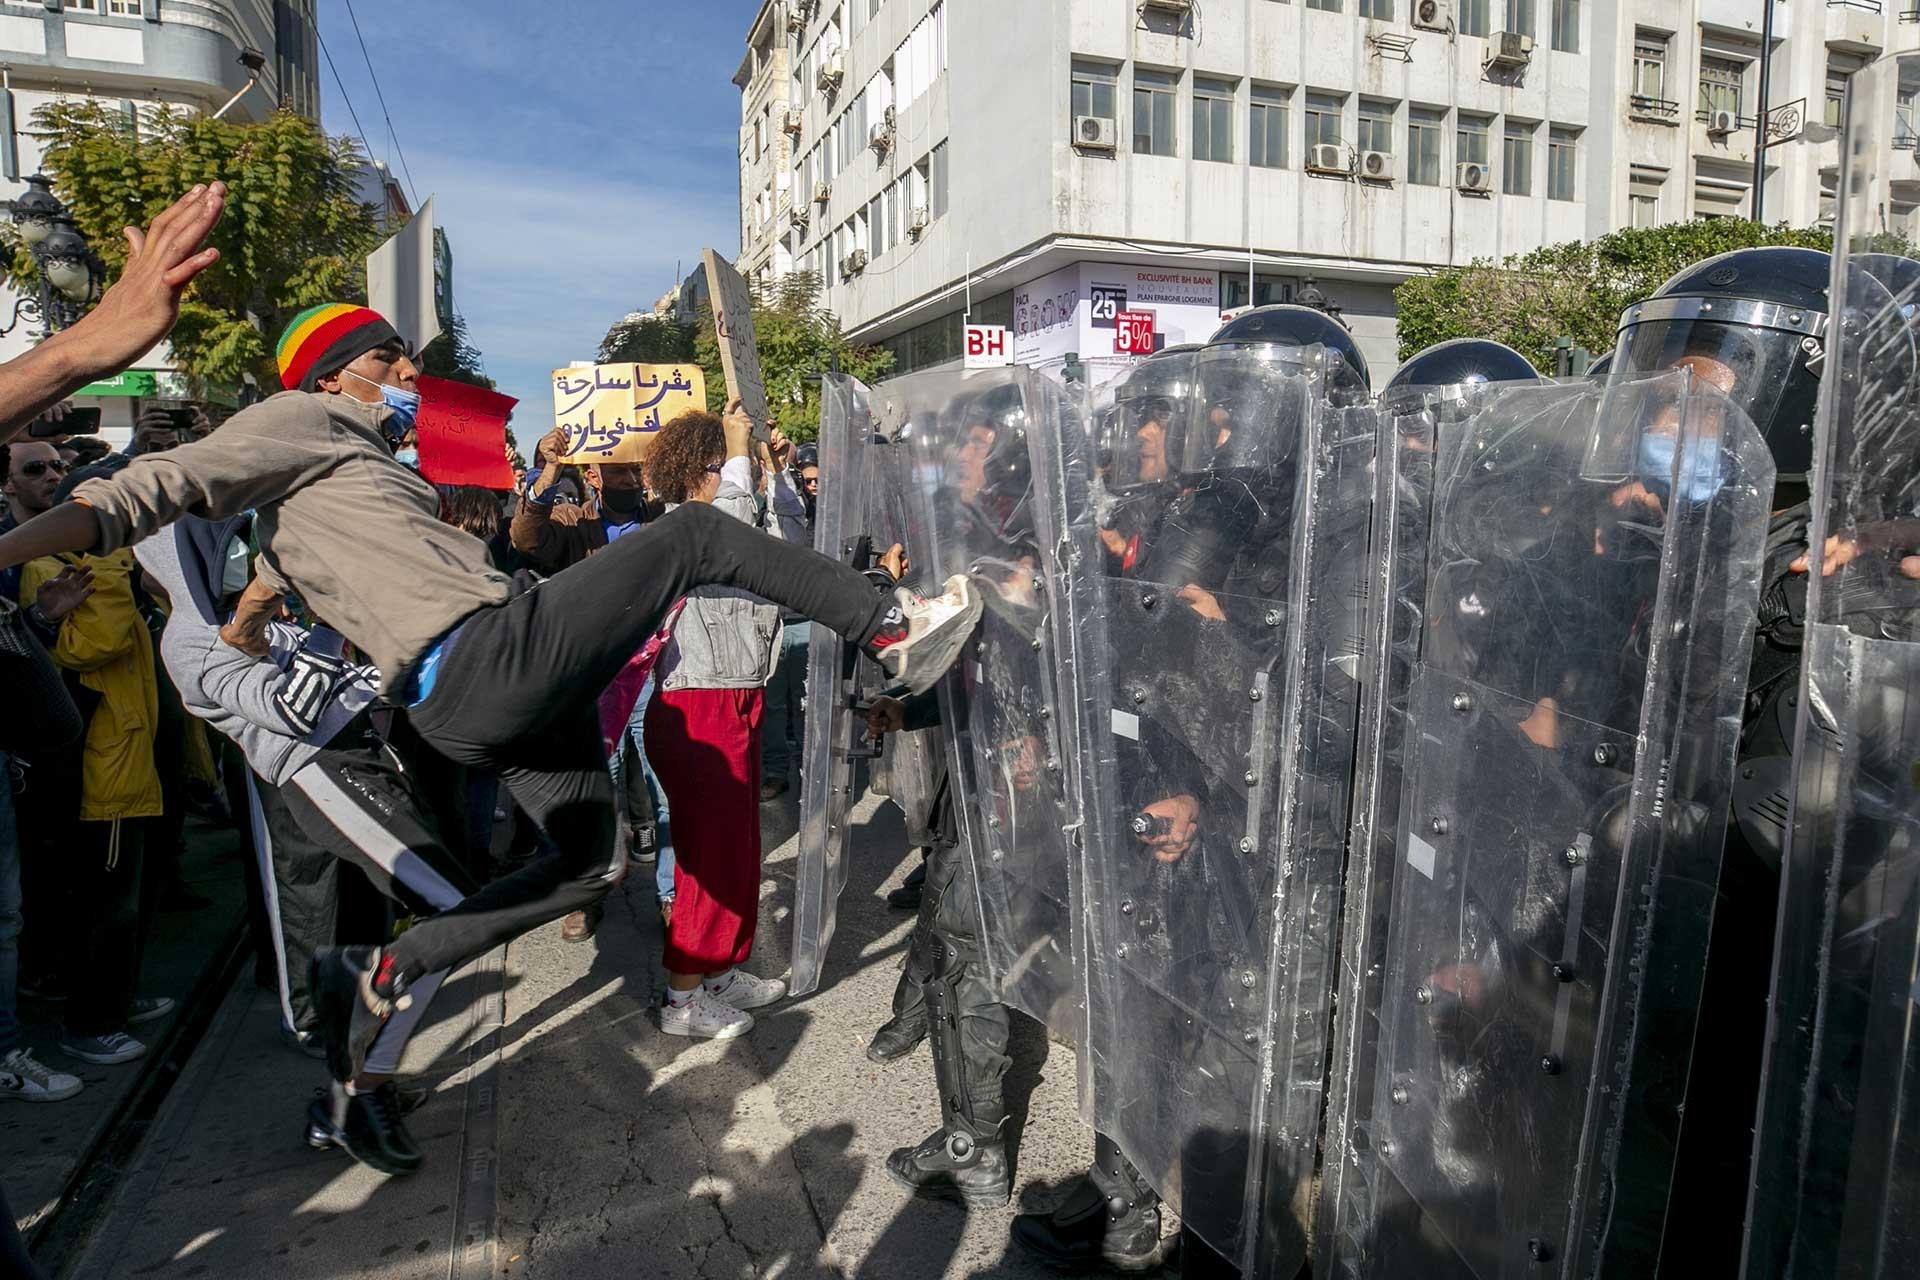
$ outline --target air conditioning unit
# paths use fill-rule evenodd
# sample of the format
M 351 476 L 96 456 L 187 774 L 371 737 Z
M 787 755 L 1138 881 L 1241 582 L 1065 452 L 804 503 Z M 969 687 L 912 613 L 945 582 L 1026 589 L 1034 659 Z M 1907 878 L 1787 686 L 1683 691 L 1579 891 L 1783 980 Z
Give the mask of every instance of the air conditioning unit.
M 1144 10 L 1157 10 L 1181 16 L 1190 15 L 1194 8 L 1194 0 L 1141 0 L 1140 8 Z
M 1452 6 L 1445 0 L 1414 0 L 1411 21 L 1414 28 L 1440 32 L 1453 30 Z
M 1352 173 L 1352 166 L 1345 147 L 1341 144 L 1330 144 L 1323 143 L 1310 146 L 1307 151 L 1306 167 L 1310 172 L 1348 174 Z
M 1460 191 L 1474 193 L 1486 193 L 1491 191 L 1491 173 L 1486 165 L 1475 162 L 1461 162 L 1456 165 L 1456 186 Z
M 821 90 L 831 92 L 837 90 L 843 81 L 845 72 L 843 54 L 837 51 L 824 59 L 816 78 L 816 86 Z
M 1377 182 L 1391 182 L 1394 176 L 1393 159 L 1391 154 L 1383 151 L 1367 150 L 1360 153 L 1356 172 L 1361 179 Z
M 807 22 L 807 13 L 801 8 L 797 7 L 788 14 L 786 21 L 786 29 L 789 33 L 796 34 L 804 32 Z
M 890 147 L 892 143 L 892 127 L 886 123 L 875 123 L 870 127 L 869 138 L 869 146 L 878 153 L 884 154 Z
M 1078 148 L 1091 151 L 1114 151 L 1117 146 L 1117 124 L 1112 118 L 1097 116 L 1084 115 L 1075 117 L 1073 127 L 1073 145 Z
M 813 192 L 813 203 L 824 205 L 829 201 L 831 194 L 831 182 L 821 181 L 816 183 Z
M 916 239 L 925 231 L 930 221 L 928 208 L 920 207 L 912 210 L 909 218 L 908 231 L 909 236 Z
M 1486 65 L 1515 67 L 1527 65 L 1530 61 L 1533 49 L 1533 37 L 1524 33 L 1506 32 L 1497 32 L 1488 37 Z
M 784 132 L 797 138 L 801 135 L 803 128 L 803 113 L 799 109 L 787 108 L 783 114 L 781 127 Z
M 856 275 L 863 271 L 867 264 L 869 256 L 866 250 L 856 249 L 848 254 L 841 263 L 842 276 L 851 276 Z
M 790 209 L 790 221 L 794 227 L 804 231 L 810 223 L 810 213 L 808 207 L 803 204 Z
M 1709 113 L 1706 129 L 1709 136 L 1727 136 L 1737 131 L 1740 127 L 1737 113 L 1729 110 L 1716 110 Z

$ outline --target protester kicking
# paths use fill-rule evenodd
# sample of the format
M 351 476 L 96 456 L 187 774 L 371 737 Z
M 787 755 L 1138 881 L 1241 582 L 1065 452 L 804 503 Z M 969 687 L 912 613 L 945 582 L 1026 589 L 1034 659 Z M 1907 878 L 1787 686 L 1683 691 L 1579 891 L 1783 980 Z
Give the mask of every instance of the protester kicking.
M 425 742 L 456 763 L 496 773 L 557 847 L 413 928 L 390 946 L 331 949 L 315 959 L 315 987 L 335 1078 L 352 1078 L 383 1019 L 410 1004 L 409 986 L 428 974 L 451 968 L 601 897 L 615 876 L 615 804 L 597 722 L 596 698 L 680 597 L 702 585 L 732 586 L 806 615 L 854 641 L 914 692 L 928 687 L 951 665 L 980 614 L 980 597 L 958 574 L 938 599 L 877 600 L 862 574 L 810 550 L 778 541 L 703 504 L 690 504 L 538 585 L 493 571 L 482 542 L 438 520 L 438 492 L 391 456 L 418 410 L 417 370 L 392 325 L 372 310 L 339 303 L 296 316 L 277 348 L 284 391 L 235 415 L 213 437 L 135 461 L 116 474 L 79 485 L 74 500 L 0 535 L 0 569 L 61 551 L 104 553 L 136 542 L 185 514 L 217 519 L 252 509 L 263 555 L 226 635 L 237 647 L 260 649 L 265 625 L 289 590 L 342 634 L 381 672 L 381 698 L 404 708 Z

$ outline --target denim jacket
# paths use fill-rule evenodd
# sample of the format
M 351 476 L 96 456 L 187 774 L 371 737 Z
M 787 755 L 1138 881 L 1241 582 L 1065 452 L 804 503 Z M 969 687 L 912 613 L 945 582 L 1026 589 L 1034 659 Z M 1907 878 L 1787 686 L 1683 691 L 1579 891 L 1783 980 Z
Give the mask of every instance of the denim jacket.
M 755 688 L 765 685 L 772 672 L 782 631 L 779 608 L 739 589 L 709 586 L 691 592 L 660 660 L 660 687 L 667 691 L 694 688 Z M 744 523 L 756 524 L 756 505 L 751 489 L 751 465 L 744 457 L 727 461 L 713 506 Z

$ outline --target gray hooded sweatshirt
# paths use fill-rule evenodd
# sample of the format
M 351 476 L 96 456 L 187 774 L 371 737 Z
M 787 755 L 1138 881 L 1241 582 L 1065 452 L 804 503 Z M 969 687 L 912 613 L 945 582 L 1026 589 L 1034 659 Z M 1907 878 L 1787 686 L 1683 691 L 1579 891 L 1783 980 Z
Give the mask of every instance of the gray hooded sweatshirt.
M 275 786 L 287 781 L 374 699 L 378 673 L 340 660 L 340 636 L 319 627 L 311 634 L 286 623 L 269 624 L 269 656 L 257 659 L 225 643 L 219 636 L 221 589 L 229 545 L 245 523 L 240 518 L 214 522 L 188 516 L 139 543 L 133 551 L 142 568 L 167 591 L 173 607 L 160 641 L 160 655 L 189 713 L 208 722 L 240 747 L 251 769 Z

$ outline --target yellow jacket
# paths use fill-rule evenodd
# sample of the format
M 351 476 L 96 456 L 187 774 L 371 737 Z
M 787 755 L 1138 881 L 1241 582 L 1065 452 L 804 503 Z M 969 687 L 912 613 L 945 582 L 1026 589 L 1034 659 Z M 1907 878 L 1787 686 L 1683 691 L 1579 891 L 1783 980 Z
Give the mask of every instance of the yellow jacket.
M 92 568 L 94 592 L 89 599 L 60 622 L 57 643 L 50 655 L 58 665 L 75 673 L 81 686 L 102 695 L 88 725 L 83 754 L 81 821 L 103 821 L 160 816 L 163 807 L 161 785 L 153 756 L 159 720 L 157 683 L 152 639 L 134 601 L 131 578 L 136 565 L 130 551 L 123 549 L 105 556 L 59 556 L 33 560 L 23 568 L 19 603 L 25 608 L 36 599 L 43 585 L 68 566 L 86 564 Z

